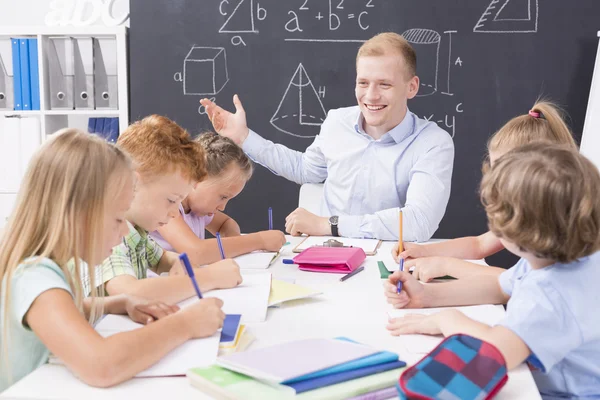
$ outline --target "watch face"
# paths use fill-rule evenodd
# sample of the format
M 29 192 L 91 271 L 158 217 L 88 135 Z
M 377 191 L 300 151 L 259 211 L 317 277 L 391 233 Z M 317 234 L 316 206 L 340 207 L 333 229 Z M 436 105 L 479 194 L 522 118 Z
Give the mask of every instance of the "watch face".
M 338 223 L 338 216 L 333 216 L 329 218 L 329 221 L 331 225 L 337 225 Z

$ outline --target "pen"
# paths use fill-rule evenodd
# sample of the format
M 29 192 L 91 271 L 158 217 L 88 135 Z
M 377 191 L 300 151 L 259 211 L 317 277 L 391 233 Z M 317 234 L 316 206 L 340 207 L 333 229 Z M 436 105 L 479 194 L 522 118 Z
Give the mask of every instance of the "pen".
M 341 277 L 340 280 L 342 282 L 364 270 L 364 266 L 362 266 L 357 269 L 353 271 L 348 274 Z
M 222 243 L 221 237 L 219 232 L 217 232 L 215 236 L 216 236 L 217 242 L 221 256 L 222 259 L 225 259 L 225 255 Z
M 282 263 L 285 264 L 295 264 L 293 259 L 282 259 Z
M 399 249 L 399 254 L 403 252 L 403 224 L 402 211 L 400 211 L 399 214 L 399 239 L 398 243 Z M 402 290 L 402 282 L 398 279 L 397 286 L 397 295 L 398 293 L 399 295 Z M 404 270 L 404 259 L 400 258 L 399 266 L 399 270 L 402 271 Z
M 273 228 L 273 220 L 272 211 L 272 207 L 269 207 L 268 210 L 268 214 L 269 230 L 272 230 Z
M 187 255 L 186 253 L 179 254 L 179 258 L 183 265 L 187 273 L 191 280 L 197 295 L 199 299 L 203 298 L 195 278 L 194 272 Z

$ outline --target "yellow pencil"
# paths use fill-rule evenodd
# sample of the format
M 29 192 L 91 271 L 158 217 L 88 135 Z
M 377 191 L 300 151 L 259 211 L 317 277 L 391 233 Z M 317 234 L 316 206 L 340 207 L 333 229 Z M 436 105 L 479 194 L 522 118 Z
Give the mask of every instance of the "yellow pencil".
M 403 252 L 404 251 L 403 246 L 403 224 L 402 211 L 400 211 L 399 214 L 399 238 L 398 242 L 399 248 L 399 253 Z

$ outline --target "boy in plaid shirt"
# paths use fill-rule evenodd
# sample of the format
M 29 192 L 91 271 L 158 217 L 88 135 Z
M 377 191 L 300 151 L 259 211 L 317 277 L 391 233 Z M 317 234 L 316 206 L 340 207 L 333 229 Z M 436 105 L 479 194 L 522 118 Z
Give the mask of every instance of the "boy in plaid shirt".
M 99 272 L 98 284 L 104 284 L 106 292 L 110 295 L 125 293 L 163 301 L 167 303 L 175 303 L 196 295 L 187 275 L 183 273 L 176 253 L 163 250 L 147 233 L 166 224 L 179 213 L 179 205 L 196 183 L 203 179 L 206 174 L 203 162 L 204 158 L 202 146 L 193 140 L 189 133 L 168 118 L 156 115 L 152 115 L 132 124 L 118 139 L 117 145 L 132 157 L 137 179 L 134 199 L 126 216 L 130 233 L 123 238 L 123 243 L 113 249 L 113 254 L 102 263 Z M 232 260 L 228 259 L 194 270 L 202 291 L 236 287 L 242 280 L 238 265 Z M 158 274 L 169 271 L 169 276 L 156 279 L 147 279 L 149 269 Z

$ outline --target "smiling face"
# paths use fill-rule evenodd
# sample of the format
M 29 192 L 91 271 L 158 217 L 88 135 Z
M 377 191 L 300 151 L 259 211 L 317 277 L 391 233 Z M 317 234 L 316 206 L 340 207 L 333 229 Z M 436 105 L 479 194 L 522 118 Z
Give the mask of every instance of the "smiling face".
M 416 95 L 419 85 L 419 80 L 417 76 L 409 77 L 402 55 L 390 53 L 379 56 L 362 56 L 357 61 L 357 73 L 355 93 L 357 101 L 364 119 L 364 129 L 366 133 L 377 139 L 400 123 L 404 119 L 407 109 L 407 100 L 412 98 Z
M 222 173 L 216 176 L 210 176 L 196 185 L 195 189 L 188 195 L 186 202 L 189 209 L 195 214 L 201 216 L 211 216 L 218 211 L 224 211 L 228 201 L 237 196 L 243 189 L 248 179 L 247 173 L 244 173 L 233 161 Z
M 136 186 L 135 196 L 130 209 L 127 215 L 127 219 L 134 224 L 148 231 L 153 231 L 165 225 L 173 218 L 178 215 L 181 202 L 193 188 L 193 183 L 178 171 L 152 177 L 139 177 Z

